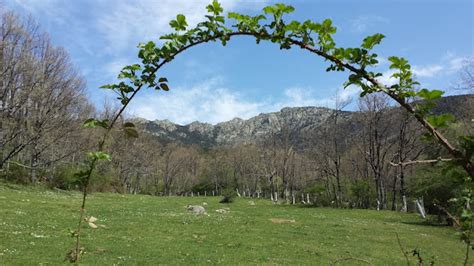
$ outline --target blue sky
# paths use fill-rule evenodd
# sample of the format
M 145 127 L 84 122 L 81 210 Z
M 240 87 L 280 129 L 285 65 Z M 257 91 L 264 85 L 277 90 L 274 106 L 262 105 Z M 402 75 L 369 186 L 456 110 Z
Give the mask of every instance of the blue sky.
M 286 106 L 333 106 L 336 93 L 342 98 L 354 98 L 354 103 L 347 108 L 356 108 L 357 88 L 341 89 L 348 73 L 325 73 L 327 63 L 298 49 L 283 51 L 271 43 L 256 45 L 254 40 L 245 37 L 232 40 L 225 49 L 217 44 L 208 44 L 186 52 L 165 68 L 160 76 L 167 76 L 171 87 L 170 92 L 143 91 L 130 106 L 129 115 L 152 119 L 167 119 L 182 124 L 198 120 L 203 122 L 216 123 L 229 120 L 235 117 L 248 118 L 263 112 L 277 111 Z M 366 35 L 380 32 L 387 36 L 382 45 L 375 50 L 382 58 L 379 68 L 385 75 L 382 80 L 390 84 L 388 65 L 385 58 L 392 55 L 403 56 L 409 59 L 419 80 L 427 87 L 447 90 L 451 93 L 460 93 L 453 90 L 459 79 L 458 72 L 464 59 L 474 57 L 474 5 L 472 0 L 388 0 L 384 1 L 368 0 L 337 0 L 291 1 L 280 1 L 292 5 L 297 9 L 288 19 L 321 21 L 330 17 L 338 28 L 335 40 L 342 47 L 357 46 Z M 69 52 L 72 61 L 87 80 L 88 96 L 99 109 L 107 99 L 112 103 L 113 97 L 97 87 L 107 83 L 113 83 L 118 72 L 123 65 L 137 62 L 137 43 L 156 40 L 159 36 L 171 31 L 167 23 L 179 13 L 185 14 L 191 26 L 200 21 L 205 14 L 205 6 L 211 1 L 197 0 L 122 0 L 2 0 L 7 8 L 26 16 L 31 14 L 50 35 L 54 44 L 62 46 Z M 238 0 L 221 1 L 226 11 L 235 11 L 253 14 L 275 1 L 265 0 L 252 1 Z

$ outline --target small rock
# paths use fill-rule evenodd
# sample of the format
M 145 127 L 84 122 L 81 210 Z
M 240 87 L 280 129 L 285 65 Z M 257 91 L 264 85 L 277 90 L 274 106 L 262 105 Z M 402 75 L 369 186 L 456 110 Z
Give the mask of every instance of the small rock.
M 88 217 L 85 217 L 84 219 L 86 222 L 93 223 L 97 221 L 98 219 L 96 217 L 92 216 Z
M 207 206 L 208 204 L 206 202 L 202 202 L 202 206 Z
M 293 219 L 287 219 L 275 218 L 271 218 L 270 221 L 275 224 L 285 224 L 294 223 L 297 222 Z
M 188 205 L 186 208 L 188 211 L 196 215 L 199 215 L 206 214 L 205 208 L 201 206 L 197 205 Z
M 216 212 L 222 214 L 226 214 L 230 211 L 227 209 L 217 209 Z
M 91 228 L 96 229 L 99 227 L 95 224 L 91 222 L 88 223 L 88 224 Z
M 103 248 L 97 248 L 95 251 L 95 253 L 100 254 L 106 252 L 107 250 Z
M 249 201 L 249 205 L 254 206 L 256 205 L 254 201 Z

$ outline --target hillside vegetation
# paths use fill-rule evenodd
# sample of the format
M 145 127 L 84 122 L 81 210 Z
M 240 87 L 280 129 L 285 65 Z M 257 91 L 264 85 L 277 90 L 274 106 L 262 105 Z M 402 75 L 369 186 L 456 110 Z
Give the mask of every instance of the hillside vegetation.
M 125 195 L 106 193 L 96 193 L 91 195 L 86 215 L 97 217 L 97 229 L 93 229 L 84 223 L 82 243 L 87 254 L 80 262 L 84 264 L 149 264 L 153 263 L 180 264 L 325 264 L 335 262 L 339 265 L 364 265 L 368 262 L 377 265 L 407 265 L 396 237 L 397 232 L 403 247 L 407 252 L 417 248 L 426 262 L 434 258 L 436 265 L 450 265 L 463 260 L 463 245 L 452 228 L 425 224 L 416 215 L 384 211 L 319 208 L 309 208 L 293 205 L 276 205 L 267 200 L 254 200 L 255 205 L 250 204 L 250 199 L 238 198 L 234 204 L 218 204 L 218 197 L 157 197 L 141 195 Z M 79 193 L 0 184 L 0 265 L 58 264 L 63 263 L 65 251 L 73 246 L 73 239 L 66 236 L 71 233 L 67 230 L 77 222 Z M 208 215 L 196 216 L 186 212 L 186 204 L 201 204 L 205 201 Z M 222 208 L 230 208 L 228 213 L 220 214 L 215 211 Z M 409 259 L 414 263 L 416 258 L 408 254 Z

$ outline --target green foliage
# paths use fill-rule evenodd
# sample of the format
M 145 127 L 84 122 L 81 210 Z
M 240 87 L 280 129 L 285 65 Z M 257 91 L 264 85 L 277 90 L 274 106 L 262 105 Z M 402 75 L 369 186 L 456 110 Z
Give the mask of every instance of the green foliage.
M 13 182 L 22 184 L 26 184 L 29 183 L 29 177 L 31 173 L 28 169 L 18 164 L 12 163 L 10 163 L 9 167 L 4 171 L 0 171 L 0 178 L 9 182 Z
M 355 203 L 356 207 L 363 208 L 370 208 L 372 199 L 374 199 L 375 193 L 371 187 L 368 181 L 362 180 L 358 180 L 350 185 L 350 196 L 351 200 Z
M 321 184 L 317 183 L 309 187 L 304 190 L 305 193 L 308 193 L 314 197 L 315 197 L 315 199 L 312 203 L 313 205 L 322 207 L 331 206 L 331 202 L 333 199 L 328 197 L 324 184 Z
M 213 4 L 208 5 L 206 8 L 209 13 L 212 13 L 217 16 L 218 15 L 223 12 L 223 9 L 221 5 L 218 1 L 215 0 L 211 3 Z
M 436 128 L 444 128 L 448 127 L 448 123 L 454 120 L 455 119 L 453 115 L 448 113 L 447 114 L 437 115 L 433 115 L 429 116 L 426 118 L 429 123 Z
M 81 176 L 75 174 L 78 172 L 78 165 L 69 164 L 68 165 L 64 165 L 58 168 L 51 177 L 51 179 L 48 184 L 49 187 L 54 188 L 58 188 L 63 190 L 67 190 L 78 189 L 82 187 L 82 183 Z
M 408 97 L 413 96 L 415 87 L 417 85 L 419 85 L 419 83 L 413 79 L 413 73 L 411 69 L 411 66 L 406 59 L 402 57 L 391 56 L 387 59 L 391 62 L 390 69 L 399 70 L 390 76 L 398 80 L 398 83 L 393 85 L 389 88 L 391 92 L 395 93 L 401 97 L 404 98 Z
M 109 161 L 111 160 L 111 156 L 107 153 L 102 151 L 97 151 L 95 152 L 90 152 L 86 155 L 91 159 L 100 160 L 105 160 Z
M 136 138 L 140 137 L 139 136 L 137 129 L 136 129 L 134 124 L 130 122 L 128 122 L 123 124 L 123 130 L 125 134 L 126 137 Z
M 465 135 L 467 136 L 462 136 L 459 138 L 459 142 L 461 150 L 463 151 L 466 158 L 471 160 L 473 158 L 474 154 L 474 135 Z
M 191 190 L 192 191 L 195 193 L 199 192 L 202 195 L 206 194 L 205 193 L 205 192 L 210 193 L 214 188 L 214 184 L 211 184 L 213 183 L 206 180 L 202 180 L 202 181 L 193 186 Z
M 94 128 L 98 126 L 107 129 L 109 125 L 109 120 L 107 119 L 102 120 L 98 120 L 94 118 L 90 118 L 86 120 L 83 125 L 83 128 Z
M 443 91 L 437 90 L 433 90 L 423 89 L 418 92 L 417 92 L 416 96 L 420 97 L 421 98 L 426 101 L 433 101 L 441 98 L 444 93 Z
M 171 20 L 169 24 L 171 27 L 177 31 L 185 31 L 188 24 L 187 24 L 185 16 L 181 14 L 178 14 L 175 20 Z
M 361 46 L 361 47 L 366 49 L 369 50 L 373 49 L 374 46 L 380 44 L 383 38 L 385 38 L 386 37 L 382 34 L 378 33 L 371 36 L 366 37 L 363 41 L 363 43 Z
M 436 206 L 437 205 L 447 207 L 453 214 L 458 213 L 462 207 L 451 200 L 460 196 L 464 187 L 464 176 L 459 174 L 463 171 L 458 168 L 450 168 L 450 171 L 443 170 L 446 165 L 440 164 L 441 165 L 423 167 L 418 170 L 415 175 L 410 177 L 409 195 L 418 198 L 423 197 L 425 206 L 428 212 L 434 214 L 440 212 Z
M 227 188 L 223 190 L 222 194 L 223 198 L 218 202 L 220 203 L 232 203 L 237 196 L 237 192 L 232 188 Z

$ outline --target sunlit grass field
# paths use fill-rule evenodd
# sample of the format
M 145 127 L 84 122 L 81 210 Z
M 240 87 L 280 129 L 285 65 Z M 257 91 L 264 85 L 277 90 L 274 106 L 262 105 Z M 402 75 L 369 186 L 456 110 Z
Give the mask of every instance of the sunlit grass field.
M 124 195 L 104 193 L 95 193 L 90 196 L 87 206 L 87 215 L 97 217 L 98 229 L 93 229 L 84 222 L 82 244 L 85 249 L 80 264 L 132 265 L 177 264 L 284 264 L 327 265 L 333 263 L 337 265 L 403 265 L 407 264 L 397 240 L 397 232 L 403 247 L 408 252 L 417 247 L 426 263 L 435 259 L 435 265 L 462 265 L 465 249 L 452 228 L 425 224 L 416 214 L 403 214 L 387 211 L 312 208 L 284 205 L 274 205 L 270 201 L 239 198 L 232 204 L 220 204 L 218 197 L 157 197 L 141 195 Z M 77 192 L 54 191 L 38 188 L 0 184 L 0 265 L 16 265 L 63 264 L 66 254 L 75 244 L 70 234 L 77 222 L 81 197 Z M 189 204 L 201 204 L 207 202 L 207 215 L 196 216 L 187 212 L 185 207 Z M 229 208 L 231 212 L 220 214 L 215 211 L 221 208 Z M 416 263 L 416 258 L 409 254 L 412 265 Z

